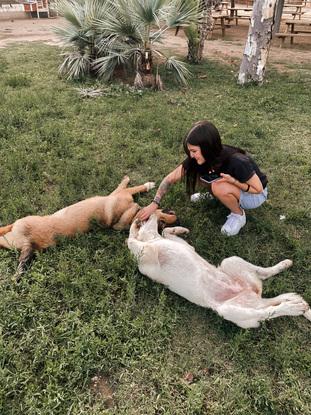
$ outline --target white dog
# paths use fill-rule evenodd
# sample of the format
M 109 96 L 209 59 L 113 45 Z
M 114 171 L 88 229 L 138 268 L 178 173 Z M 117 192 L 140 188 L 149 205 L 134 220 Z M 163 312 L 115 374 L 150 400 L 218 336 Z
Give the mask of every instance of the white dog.
M 253 265 L 238 257 L 232 257 L 224 259 L 218 268 L 210 264 L 196 253 L 193 247 L 176 235 L 190 232 L 185 228 L 181 227 L 165 228 L 161 237 L 158 232 L 157 217 L 153 214 L 147 222 L 142 223 L 137 219 L 132 223 L 128 240 L 128 247 L 137 259 L 140 272 L 155 281 L 164 284 L 172 291 L 198 305 L 211 308 L 224 318 L 243 328 L 251 328 L 258 327 L 261 321 L 281 316 L 294 316 L 303 315 L 311 322 L 311 311 L 309 306 L 302 297 L 294 293 L 286 293 L 273 298 L 262 298 L 262 281 L 286 269 L 292 265 L 292 261 L 285 260 L 272 267 L 264 268 Z

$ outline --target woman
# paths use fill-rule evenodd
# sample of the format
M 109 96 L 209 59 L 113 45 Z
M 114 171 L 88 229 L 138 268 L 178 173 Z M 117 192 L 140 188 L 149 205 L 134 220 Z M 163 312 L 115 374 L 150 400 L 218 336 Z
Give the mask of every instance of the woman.
M 267 198 L 267 176 L 261 172 L 254 160 L 241 149 L 227 145 L 223 145 L 218 131 L 214 125 L 207 121 L 199 121 L 193 125 L 184 140 L 184 148 L 187 158 L 163 179 L 151 204 L 141 210 L 138 216 L 141 220 L 146 220 L 158 207 L 162 198 L 173 184 L 184 178 L 186 179 L 186 187 L 189 194 L 193 193 L 197 183 L 203 179 L 205 175 L 212 173 L 220 177 L 209 184 L 209 192 L 231 211 L 221 229 L 222 233 L 230 236 L 237 235 L 246 222 L 245 209 L 251 209 L 259 207 Z M 191 199 L 198 200 L 200 194 L 194 194 Z

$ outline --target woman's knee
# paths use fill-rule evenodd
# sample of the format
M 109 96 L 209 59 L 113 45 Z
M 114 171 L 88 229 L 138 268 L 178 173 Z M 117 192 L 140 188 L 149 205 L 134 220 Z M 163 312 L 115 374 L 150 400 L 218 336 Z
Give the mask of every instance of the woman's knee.
M 215 196 L 224 195 L 228 193 L 229 191 L 227 184 L 227 183 L 221 181 L 217 181 L 217 180 L 212 183 L 211 184 L 211 188 L 212 192 Z
M 239 200 L 240 196 L 240 189 L 233 185 L 229 183 L 221 181 L 216 181 L 212 183 L 212 192 L 215 197 L 221 200 L 224 198 L 231 197 L 236 199 Z

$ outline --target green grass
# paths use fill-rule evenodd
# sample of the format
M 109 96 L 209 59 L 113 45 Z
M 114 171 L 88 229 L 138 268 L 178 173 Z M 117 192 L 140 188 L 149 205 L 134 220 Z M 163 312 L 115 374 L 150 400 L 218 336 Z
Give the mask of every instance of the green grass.
M 310 323 L 304 318 L 280 318 L 266 322 L 257 330 L 242 330 L 212 312 L 193 305 L 139 274 L 137 267 L 125 244 L 127 232 L 107 231 L 95 226 L 91 232 L 71 240 L 62 240 L 59 246 L 38 254 L 30 269 L 18 285 L 10 282 L 17 265 L 17 251 L 0 251 L 0 415 L 100 415 L 104 414 L 129 415 L 191 415 L 196 414 L 227 415 L 306 415 L 311 413 L 310 356 Z M 268 297 L 285 292 L 299 292 L 311 304 L 310 273 L 311 186 L 310 95 L 311 71 L 307 70 L 279 74 L 271 71 L 262 87 L 238 87 L 235 81 L 236 69 L 209 62 L 195 68 L 195 75 L 189 89 L 180 90 L 166 82 L 167 90 L 162 93 L 146 92 L 136 95 L 126 88 L 111 88 L 105 96 L 94 99 L 81 99 L 75 89 L 79 84 L 66 82 L 56 76 L 60 53 L 56 48 L 38 45 L 23 45 L 0 51 L 0 220 L 3 225 L 28 214 L 47 214 L 91 195 L 106 194 L 114 189 L 124 174 L 129 174 L 134 184 L 143 183 L 148 180 L 159 180 L 184 158 L 181 144 L 184 134 L 195 120 L 210 119 L 219 129 L 225 143 L 241 146 L 252 154 L 269 177 L 270 199 L 264 206 L 248 214 L 248 223 L 237 238 L 226 238 L 219 233 L 227 212 L 215 201 L 191 206 L 181 185 L 175 186 L 165 199 L 165 204 L 176 210 L 183 225 L 192 229 L 188 240 L 204 258 L 217 265 L 225 256 L 238 255 L 258 265 L 269 266 L 287 257 L 294 260 L 294 267 L 265 283 L 264 295 Z M 91 378 L 98 374 L 104 376 L 114 392 L 113 406 L 107 409 L 104 398 L 92 393 Z M 154 193 L 137 198 L 141 206 L 149 203 Z M 193 382 L 187 380 L 187 372 L 193 373 Z

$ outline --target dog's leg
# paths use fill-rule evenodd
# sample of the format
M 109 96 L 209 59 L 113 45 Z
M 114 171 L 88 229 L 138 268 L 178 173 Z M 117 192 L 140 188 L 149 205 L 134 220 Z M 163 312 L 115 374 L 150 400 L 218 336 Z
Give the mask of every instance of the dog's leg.
M 162 236 L 165 238 L 170 238 L 170 236 L 177 235 L 187 234 L 190 232 L 187 228 L 179 226 L 177 226 L 173 227 L 165 228 L 162 233 Z
M 117 193 L 122 190 L 126 189 L 128 184 L 130 180 L 129 176 L 124 176 L 122 180 L 115 190 L 109 195 L 113 195 Z
M 34 252 L 33 247 L 29 244 L 25 244 L 22 249 L 21 252 L 19 259 L 19 264 L 16 272 L 13 278 L 16 282 L 18 282 L 25 271 L 27 266 L 29 262 L 33 258 L 33 254 Z
M 193 247 L 186 242 L 186 241 L 176 235 L 188 234 L 190 232 L 189 229 L 183 227 L 177 226 L 176 227 L 166 228 L 162 231 L 162 236 L 163 238 L 171 240 L 187 246 L 193 250 L 195 250 L 194 247 Z
M 13 249 L 21 249 L 25 239 L 22 235 L 21 237 L 19 233 L 14 230 L 11 231 L 2 236 L 0 236 L 0 248 Z
M 5 225 L 7 226 L 0 227 L 0 236 L 6 235 L 6 234 L 12 230 L 13 226 L 13 224 L 9 224 L 11 225 Z
M 11 244 L 9 239 L 8 239 L 7 235 L 3 236 L 0 236 L 0 248 L 13 249 L 14 247 L 12 243 Z
M 138 204 L 137 203 L 133 203 L 130 208 L 123 213 L 116 224 L 113 225 L 113 229 L 118 230 L 123 230 L 129 227 L 129 226 L 132 222 L 135 216 L 139 210 L 140 208 Z
M 126 189 L 126 193 L 127 192 L 132 195 L 139 193 L 147 192 L 154 188 L 155 186 L 155 182 L 146 182 L 145 184 L 136 186 L 129 188 Z
M 237 256 L 233 256 L 223 260 L 219 268 L 228 275 L 237 276 L 235 275 L 246 276 L 253 275 L 261 280 L 264 280 L 275 275 L 288 268 L 292 265 L 292 261 L 288 259 L 284 260 L 273 266 L 265 268 L 254 265 Z
M 269 299 L 263 299 L 258 296 L 247 293 L 242 293 L 241 295 L 225 302 L 216 308 L 217 312 L 226 319 L 234 323 L 243 328 L 251 328 L 258 327 L 261 321 L 282 316 L 296 316 L 303 315 L 310 320 L 310 308 L 303 298 L 297 294 L 293 293 L 288 293 Z

